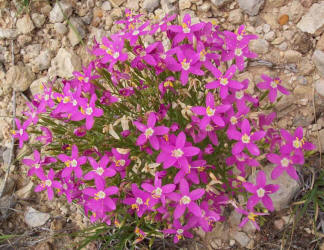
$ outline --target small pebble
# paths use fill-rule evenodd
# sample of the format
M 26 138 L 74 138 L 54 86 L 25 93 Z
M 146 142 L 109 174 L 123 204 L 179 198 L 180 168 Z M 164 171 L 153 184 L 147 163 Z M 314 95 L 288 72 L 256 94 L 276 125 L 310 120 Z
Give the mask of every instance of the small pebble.
M 288 23 L 289 20 L 289 16 L 286 14 L 284 14 L 280 16 L 278 20 L 278 23 L 282 26 Z

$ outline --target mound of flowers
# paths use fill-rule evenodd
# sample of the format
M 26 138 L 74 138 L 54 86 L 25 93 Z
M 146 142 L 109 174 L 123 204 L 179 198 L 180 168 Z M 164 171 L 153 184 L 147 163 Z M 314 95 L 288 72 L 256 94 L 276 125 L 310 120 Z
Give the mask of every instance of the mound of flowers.
M 225 220 L 222 208 L 229 207 L 244 215 L 240 227 L 250 221 L 259 229 L 257 217 L 265 215 L 274 210 L 271 197 L 281 186 L 268 184 L 262 166 L 270 163 L 274 166 L 270 178 L 275 179 L 285 172 L 293 179 L 299 179 L 295 165 L 303 164 L 305 151 L 314 149 L 314 145 L 304 141 L 303 129 L 299 127 L 293 132 L 272 127 L 276 114 L 268 112 L 269 106 L 264 99 L 268 95 L 270 103 L 276 102 L 278 91 L 285 95 L 290 92 L 281 85 L 280 79 L 262 75 L 263 82 L 257 84 L 258 89 L 265 90 L 260 98 L 248 94 L 249 80 L 237 81 L 236 74 L 245 70 L 248 57 L 254 59 L 257 55 L 249 50 L 248 43 L 258 37 L 247 33 L 243 25 L 234 32 L 220 30 L 220 27 L 211 23 L 201 22 L 193 24 L 189 15 L 185 15 L 182 20 L 175 20 L 177 16 L 166 16 L 161 20 L 143 21 L 142 16 L 133 14 L 127 9 L 125 19 L 118 22 L 120 26 L 120 32 L 104 38 L 90 50 L 97 58 L 79 72 L 74 72 L 74 78 L 44 85 L 43 93 L 35 96 L 22 120 L 16 120 L 17 129 L 12 135 L 19 140 L 19 148 L 28 141 L 33 149 L 33 156 L 24 159 L 23 163 L 30 167 L 28 175 L 37 177 L 38 183 L 35 192 L 46 191 L 50 200 L 56 195 L 66 197 L 67 201 L 81 204 L 92 222 L 103 222 L 114 227 L 120 228 L 130 223 L 134 228 L 133 242 L 138 242 L 147 237 L 173 235 L 175 243 L 181 239 L 193 237 L 192 229 L 200 227 L 204 231 L 211 231 L 215 222 Z M 246 180 L 252 169 L 257 172 L 256 183 L 251 183 Z M 246 202 L 238 202 L 237 195 L 243 196 Z

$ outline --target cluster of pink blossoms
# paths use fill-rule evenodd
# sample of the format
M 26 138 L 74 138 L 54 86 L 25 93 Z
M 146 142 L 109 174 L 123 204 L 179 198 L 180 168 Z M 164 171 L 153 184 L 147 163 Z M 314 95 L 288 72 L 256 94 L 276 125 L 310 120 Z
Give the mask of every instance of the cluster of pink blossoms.
M 249 51 L 248 43 L 257 36 L 248 34 L 242 25 L 234 32 L 220 30 L 218 26 L 205 22 L 193 24 L 189 15 L 185 15 L 179 25 L 174 23 L 175 16 L 167 16 L 157 23 L 148 21 L 143 23 L 140 15 L 134 15 L 127 10 L 125 20 L 118 21 L 123 30 L 95 44 L 92 52 L 97 58 L 81 71 L 75 73 L 73 79 L 63 81 L 60 87 L 45 84 L 43 93 L 36 96 L 25 114 L 27 118 L 24 122 L 17 121 L 17 129 L 12 135 L 19 140 L 19 148 L 29 139 L 28 128 L 33 126 L 33 131 L 38 130 L 33 158 L 24 159 L 23 163 L 31 167 L 28 174 L 37 176 L 40 182 L 35 191 L 47 190 L 49 200 L 56 194 L 65 196 L 69 202 L 73 201 L 83 205 L 85 211 L 93 222 L 99 221 L 120 226 L 124 217 L 131 214 L 136 222 L 135 234 L 138 238 L 135 242 L 144 239 L 149 232 L 143 223 L 159 224 L 155 234 L 174 235 L 174 242 L 186 237 L 192 237 L 191 229 L 200 227 L 205 231 L 211 231 L 214 222 L 224 220 L 221 208 L 233 205 L 237 212 L 246 216 L 240 226 L 250 220 L 259 229 L 255 217 L 266 214 L 258 212 L 261 204 L 270 211 L 274 209 L 270 195 L 278 190 L 280 186 L 268 184 L 263 170 L 258 172 L 255 184 L 246 181 L 251 168 L 261 167 L 261 163 L 255 158 L 264 153 L 262 165 L 273 163 L 271 178 L 276 179 L 284 172 L 295 179 L 299 179 L 295 166 L 304 163 L 304 151 L 315 149 L 313 144 L 304 141 L 303 129 L 299 126 L 293 134 L 283 129 L 279 130 L 270 127 L 276 114 L 260 115 L 258 119 L 251 120 L 248 115 L 251 110 L 262 109 L 257 97 L 248 94 L 249 80 L 237 81 L 235 74 L 245 69 L 246 58 L 255 58 L 256 54 Z M 268 90 L 270 102 L 275 102 L 278 90 L 284 94 L 290 94 L 280 83 L 279 79 L 263 75 L 264 82 L 258 84 L 258 88 Z M 235 193 L 246 194 L 247 202 L 242 204 L 232 198 Z M 145 37 L 162 34 L 162 40 L 147 44 Z M 223 73 L 220 69 L 226 63 L 230 65 Z

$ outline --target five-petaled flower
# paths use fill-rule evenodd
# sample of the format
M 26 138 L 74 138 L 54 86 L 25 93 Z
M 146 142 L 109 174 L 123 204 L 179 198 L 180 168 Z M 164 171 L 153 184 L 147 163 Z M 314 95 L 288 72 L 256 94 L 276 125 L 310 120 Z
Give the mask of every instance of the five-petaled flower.
M 278 78 L 272 78 L 264 74 L 261 76 L 264 81 L 257 84 L 257 87 L 261 89 L 265 89 L 269 90 L 269 101 L 273 103 L 276 99 L 278 89 L 282 94 L 286 95 L 289 95 L 290 93 L 287 89 L 280 84 L 281 82 L 282 81 Z

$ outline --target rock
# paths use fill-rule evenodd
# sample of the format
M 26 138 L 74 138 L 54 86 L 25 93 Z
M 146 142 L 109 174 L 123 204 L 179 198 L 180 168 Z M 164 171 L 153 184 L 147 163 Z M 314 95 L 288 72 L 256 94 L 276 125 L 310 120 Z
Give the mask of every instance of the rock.
M 35 208 L 29 207 L 28 207 L 26 212 L 25 215 L 25 220 L 26 224 L 30 227 L 38 227 L 43 225 L 50 219 L 50 215 L 47 213 L 43 213 L 34 209 Z
M 252 16 L 254 16 L 258 14 L 260 10 L 264 3 L 264 0 L 237 0 L 240 7 L 243 11 Z
M 124 0 L 109 0 L 111 4 L 115 7 L 119 7 L 121 5 L 126 1 Z
M 313 54 L 313 55 L 312 59 L 317 69 L 322 76 L 324 76 L 324 52 L 320 50 L 315 50 Z
M 96 41 L 102 41 L 102 38 L 105 36 L 107 36 L 107 32 L 101 29 L 99 29 L 94 27 L 90 27 L 90 31 L 89 40 L 93 40 L 95 37 Z
M 161 4 L 162 10 L 163 10 L 165 14 L 170 15 L 177 13 L 177 8 L 173 5 L 172 4 L 170 1 L 171 0 L 161 0 Z
M 69 1 L 65 0 L 66 1 L 62 1 L 56 2 L 54 6 L 49 15 L 49 21 L 52 23 L 58 23 L 63 22 L 65 18 L 64 15 L 68 18 L 69 18 L 73 11 L 72 6 Z M 61 9 L 62 7 L 62 11 Z
M 111 27 L 113 23 L 113 20 L 111 16 L 109 15 L 107 15 L 105 19 L 105 30 L 109 30 Z
M 57 34 L 61 35 L 65 35 L 66 34 L 68 30 L 66 26 L 67 25 L 65 25 L 62 23 L 55 23 L 54 26 L 54 28 Z
M 248 244 L 250 240 L 250 239 L 247 235 L 246 233 L 237 231 L 233 231 L 235 232 L 231 232 L 231 236 L 236 242 L 240 244 L 241 247 L 246 247 Z
M 3 191 L 3 195 L 12 195 L 13 189 L 14 191 L 15 183 L 14 179 L 9 176 L 7 180 L 6 184 Z M 4 183 L 3 183 L 5 179 L 6 178 L 2 177 L 0 179 L 0 186 L 1 188 Z
M 114 20 L 116 20 L 122 17 L 123 16 L 123 12 L 121 8 L 115 8 L 111 11 L 111 15 Z
M 256 40 L 252 40 L 249 44 L 249 48 L 254 52 L 260 54 L 264 54 L 268 52 L 269 48 L 269 44 L 266 40 L 262 39 L 258 39 Z
M 284 43 L 281 43 L 278 47 L 279 50 L 284 51 L 288 48 L 288 46 L 287 42 L 282 42 Z
M 237 211 L 233 210 L 230 215 L 228 219 L 229 224 L 230 222 L 231 227 L 237 227 L 241 222 L 242 214 L 238 213 Z
M 143 5 L 142 3 L 142 8 L 148 12 L 153 12 L 159 5 L 159 0 L 144 0 Z M 180 6 L 180 2 L 181 2 L 180 0 L 179 4 Z M 190 5 L 190 0 L 189 3 Z
M 315 84 L 315 89 L 318 94 L 324 97 L 324 79 L 320 79 L 316 81 Z
M 60 48 L 58 52 L 56 57 L 52 60 L 51 64 L 51 68 L 49 70 L 48 74 L 51 80 L 56 76 L 58 76 L 64 78 L 70 78 L 73 76 L 73 72 L 76 71 L 81 70 L 81 61 L 79 57 L 72 51 L 64 48 Z
M 0 28 L 0 39 L 16 39 L 18 35 L 18 31 L 15 29 L 6 29 Z
M 3 220 L 7 218 L 12 210 L 10 210 L 10 208 L 14 208 L 16 204 L 16 200 L 14 196 L 10 195 L 4 195 L 0 200 L 0 211 L 1 215 L 0 218 Z
M 295 34 L 292 40 L 293 48 L 303 54 L 306 54 L 313 49 L 313 46 L 312 37 L 310 34 L 301 32 L 295 32 Z
M 324 51 L 324 34 L 322 34 L 316 45 L 316 49 Z
M 33 13 L 31 17 L 33 22 L 37 28 L 41 28 L 43 24 L 44 24 L 46 19 L 44 15 L 43 14 Z
M 22 17 L 23 18 L 18 19 L 16 24 L 18 32 L 21 34 L 27 34 L 31 32 L 35 27 L 29 15 L 27 14 Z
M 298 23 L 297 26 L 301 31 L 313 34 L 324 26 L 324 2 L 319 2 L 321 3 L 316 3 L 311 6 L 311 7 Z
M 26 66 L 20 66 L 16 65 L 18 66 L 12 66 L 8 71 L 6 75 L 6 85 L 7 83 L 9 87 L 10 85 L 14 90 L 23 92 L 29 88 L 32 82 L 35 78 L 35 76 L 30 67 Z
M 217 7 L 222 7 L 226 4 L 230 4 L 228 3 L 232 2 L 232 0 L 211 0 L 211 3 Z
M 274 223 L 275 228 L 280 231 L 282 230 L 285 224 L 285 222 L 281 219 L 277 219 L 279 220 L 275 220 Z
M 243 21 L 243 14 L 241 10 L 240 9 L 237 9 L 230 11 L 228 19 L 229 22 L 235 24 L 241 24 Z
M 191 6 L 191 1 L 189 0 L 179 0 L 179 8 L 180 10 L 189 9 Z
M 278 19 L 278 23 L 282 26 L 288 23 L 289 19 L 289 16 L 286 14 L 281 15 Z
M 32 41 L 32 37 L 28 35 L 20 35 L 19 37 L 18 35 L 17 41 L 20 47 L 24 47 Z
M 69 40 L 72 46 L 74 46 L 78 44 L 86 35 L 86 32 L 85 27 L 81 19 L 79 18 L 70 18 L 70 24 L 74 26 L 74 30 L 70 27 L 68 35 Z
M 302 0 L 300 1 L 302 6 L 306 8 L 309 8 L 312 4 L 314 1 L 315 0 Z
M 48 69 L 50 67 L 51 59 L 51 54 L 49 50 L 45 50 L 41 52 L 40 55 L 35 58 L 32 62 L 32 71 L 36 73 L 37 73 L 40 71 Z
M 308 107 L 304 107 L 306 108 L 303 108 L 302 113 L 295 114 L 294 117 L 293 122 L 293 126 L 297 127 L 301 126 L 302 127 L 306 127 L 312 124 L 314 120 L 314 117 L 312 108 Z M 302 101 L 302 99 L 299 100 Z
M 279 184 L 280 186 L 279 190 L 275 193 L 269 195 L 273 202 L 274 207 L 276 211 L 279 211 L 289 206 L 289 204 L 292 199 L 300 187 L 300 185 L 297 181 L 293 179 L 285 172 L 279 177 L 275 180 L 271 180 L 271 173 L 274 167 L 272 165 L 268 165 L 262 170 L 266 173 L 267 184 Z M 250 182 L 255 183 L 255 174 L 253 174 L 248 178 Z
M 323 153 L 324 149 L 324 129 L 323 129 L 319 131 L 319 138 L 321 146 L 321 150 Z
M 296 63 L 300 61 L 302 57 L 302 54 L 297 51 L 293 50 L 288 50 L 284 52 L 284 57 L 286 62 L 289 63 Z
M 126 6 L 128 8 L 135 11 L 138 11 L 139 7 L 139 0 L 128 0 Z
M 262 27 L 264 33 L 268 33 L 271 29 L 271 26 L 270 25 L 266 23 L 266 25 L 265 23 Z
M 286 5 L 280 9 L 280 13 L 289 15 L 289 21 L 294 22 L 292 23 L 297 23 L 300 19 L 302 16 L 304 12 L 304 8 L 303 7 L 300 3 L 300 0 L 293 0 L 292 2 Z
M 105 1 L 102 5 L 101 8 L 105 11 L 110 11 L 112 9 L 111 4 L 109 1 Z
M 30 87 L 30 90 L 33 96 L 34 96 L 43 92 L 43 84 L 47 85 L 45 84 L 48 82 L 48 78 L 46 77 L 42 77 L 38 79 L 34 81 L 33 81 Z
M 275 32 L 273 31 L 271 31 L 269 32 L 264 35 L 264 39 L 270 42 L 274 40 L 276 36 Z
M 23 199 L 29 199 L 31 197 L 33 193 L 33 189 L 34 185 L 32 181 L 29 182 L 29 183 L 20 189 L 15 192 L 15 194 L 18 198 Z
M 286 2 L 286 0 L 268 0 L 267 2 L 267 6 L 272 7 L 279 7 L 283 6 Z

